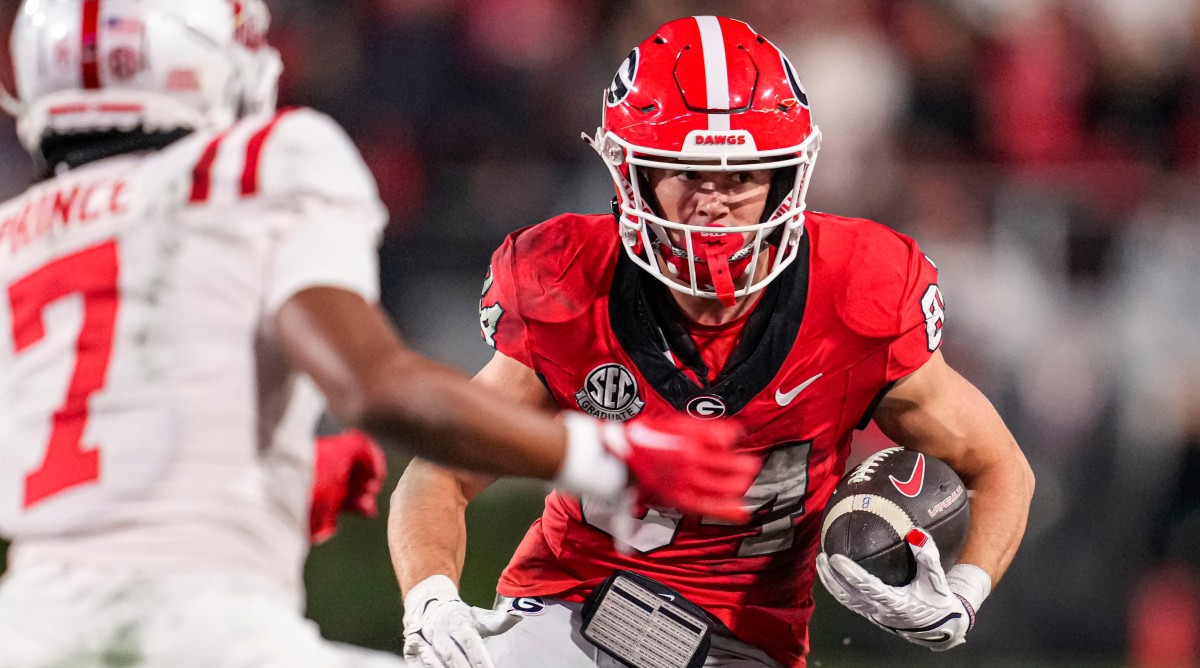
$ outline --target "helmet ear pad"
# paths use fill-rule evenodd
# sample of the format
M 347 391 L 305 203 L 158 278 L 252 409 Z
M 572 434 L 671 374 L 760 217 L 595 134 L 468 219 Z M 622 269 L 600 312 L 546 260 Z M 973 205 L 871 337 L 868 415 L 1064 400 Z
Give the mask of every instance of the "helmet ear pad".
M 761 223 L 766 222 L 792 192 L 795 185 L 796 169 L 790 168 L 776 168 L 773 172 L 766 202 L 759 221 Z M 782 238 L 783 227 L 776 227 L 765 240 L 772 246 L 778 246 Z
M 637 186 L 642 196 L 643 201 L 650 207 L 653 214 L 662 218 L 666 218 L 663 210 L 657 199 L 656 195 L 651 184 L 647 170 L 643 169 L 635 170 L 637 182 Z
M 796 169 L 792 168 L 776 168 L 772 172 L 770 187 L 764 208 L 759 221 L 761 223 L 766 222 L 791 193 L 795 185 Z

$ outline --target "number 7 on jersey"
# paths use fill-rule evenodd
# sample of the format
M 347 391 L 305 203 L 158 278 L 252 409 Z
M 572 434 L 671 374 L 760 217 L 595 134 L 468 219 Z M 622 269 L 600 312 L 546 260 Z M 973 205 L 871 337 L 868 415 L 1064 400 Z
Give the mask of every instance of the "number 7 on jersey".
M 88 417 L 88 401 L 92 394 L 104 386 L 112 350 L 118 303 L 117 282 L 119 273 L 116 242 L 110 241 L 53 261 L 10 285 L 8 295 L 12 316 L 14 351 L 18 355 L 43 339 L 45 335 L 43 312 L 50 304 L 75 293 L 82 294 L 83 320 L 75 347 L 75 362 L 66 395 L 53 415 L 49 441 L 41 465 L 25 477 L 24 506 L 28 507 L 69 488 L 99 479 L 100 457 L 97 448 L 85 446 L 82 441 Z

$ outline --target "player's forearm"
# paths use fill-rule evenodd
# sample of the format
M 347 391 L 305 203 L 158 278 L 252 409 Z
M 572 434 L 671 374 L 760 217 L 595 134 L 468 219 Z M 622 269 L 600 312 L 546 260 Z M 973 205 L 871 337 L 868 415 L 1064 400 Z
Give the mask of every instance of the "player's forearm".
M 948 432 L 960 442 L 949 450 L 959 455 L 950 462 L 971 492 L 971 524 L 960 562 L 973 564 L 987 571 L 994 585 L 998 583 L 1014 557 L 1024 533 L 1034 489 L 1034 476 L 1021 450 L 996 410 L 977 388 L 968 384 L 960 390 L 964 396 L 959 399 L 957 411 L 949 411 Z
M 1014 557 L 1024 532 L 1034 485 L 1033 475 L 1023 454 L 995 408 L 980 391 L 947 365 L 938 352 L 925 366 L 897 385 L 885 398 L 876 414 L 876 420 L 884 433 L 900 444 L 939 458 L 952 467 L 971 491 L 971 524 L 960 562 L 976 565 L 989 573 L 993 584 L 997 583 Z
M 1026 461 L 1014 444 L 1006 456 L 980 472 L 965 478 L 964 482 L 971 491 L 971 522 L 966 543 L 958 561 L 976 565 L 989 573 L 993 586 L 998 583 L 1014 557 L 1025 531 L 1034 485 L 1033 475 Z
M 353 292 L 334 288 L 309 288 L 291 297 L 277 311 L 273 324 L 287 358 L 295 368 L 309 375 L 328 399 L 330 410 L 344 426 L 363 429 L 381 442 L 399 442 L 418 455 L 443 464 L 500 474 L 519 474 L 551 481 L 562 467 L 565 457 L 567 429 L 533 408 L 518 408 L 496 397 L 499 393 L 469 384 L 465 374 L 426 359 L 407 349 L 395 334 L 382 311 Z
M 466 546 L 465 510 L 468 500 L 462 495 L 460 487 L 450 472 L 418 459 L 411 463 L 392 494 L 388 522 L 388 541 L 392 560 L 402 592 L 407 593 L 415 585 L 431 575 L 439 574 L 447 576 L 456 583 L 460 581 Z
M 998 583 L 1014 557 L 1024 533 L 1034 488 L 1034 477 L 1022 452 L 995 409 L 975 387 L 966 384 L 960 391 L 955 407 L 944 411 L 945 418 L 929 435 L 930 446 L 926 451 L 942 458 L 957 472 L 971 493 L 971 524 L 959 562 L 976 565 L 989 573 L 993 586 Z
M 356 425 L 380 439 L 401 441 L 417 455 L 443 465 L 501 475 L 518 475 L 553 481 L 564 463 L 567 433 L 565 428 L 544 412 L 499 400 L 494 393 L 466 382 L 467 378 L 452 370 L 405 351 L 379 367 L 370 386 L 363 391 L 363 404 L 355 416 Z

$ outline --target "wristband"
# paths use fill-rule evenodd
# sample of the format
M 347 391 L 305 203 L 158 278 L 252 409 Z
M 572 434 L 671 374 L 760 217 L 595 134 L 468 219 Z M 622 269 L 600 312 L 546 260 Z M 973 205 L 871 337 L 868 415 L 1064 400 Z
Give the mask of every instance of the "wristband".
M 404 599 L 404 623 L 407 627 L 411 618 L 422 615 L 429 600 L 461 600 L 457 585 L 447 576 L 442 574 L 436 574 L 428 577 L 417 584 L 408 592 Z
M 979 567 L 971 564 L 956 564 L 946 574 L 946 579 L 951 591 L 962 600 L 969 613 L 973 626 L 975 614 L 991 591 L 992 583 L 991 578 L 986 571 Z
M 620 429 L 620 425 L 602 423 L 579 412 L 562 412 L 563 422 L 567 432 L 567 442 L 563 465 L 553 482 L 555 486 L 574 493 L 594 495 L 606 498 L 616 498 L 629 482 L 627 466 L 605 447 L 601 432 L 607 428 Z

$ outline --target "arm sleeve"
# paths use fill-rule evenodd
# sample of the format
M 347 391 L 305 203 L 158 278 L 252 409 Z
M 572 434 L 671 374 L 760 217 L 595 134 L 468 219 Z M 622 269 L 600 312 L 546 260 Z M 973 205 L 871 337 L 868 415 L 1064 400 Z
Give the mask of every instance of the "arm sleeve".
M 891 383 L 915 371 L 925 364 L 941 345 L 945 317 L 944 303 L 938 282 L 938 271 L 932 260 L 922 253 L 914 242 L 911 247 L 906 284 L 901 296 L 898 313 L 898 333 L 889 346 L 886 381 Z
M 261 194 L 268 213 L 276 222 L 272 260 L 267 281 L 266 306 L 272 312 L 294 295 L 310 287 L 332 287 L 351 291 L 372 302 L 379 298 L 378 258 L 377 248 L 387 217 L 370 172 L 348 136 L 329 118 L 311 110 L 299 109 L 281 117 L 263 147 L 261 170 Z
M 519 285 L 516 281 L 515 262 L 516 246 L 514 237 L 510 236 L 493 255 L 491 264 L 484 283 L 479 307 L 481 334 L 487 343 L 501 353 L 518 361 L 532 369 L 533 363 L 528 344 L 528 329 L 522 315 L 519 300 Z

